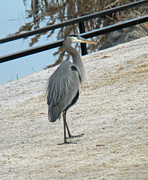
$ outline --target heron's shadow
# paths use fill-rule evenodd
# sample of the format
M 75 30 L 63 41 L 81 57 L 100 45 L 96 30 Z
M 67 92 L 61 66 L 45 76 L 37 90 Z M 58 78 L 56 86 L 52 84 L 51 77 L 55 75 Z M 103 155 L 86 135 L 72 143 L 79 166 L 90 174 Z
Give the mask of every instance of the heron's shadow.
M 73 141 L 69 141 L 65 143 L 60 143 L 56 145 L 58 145 L 71 144 L 78 144 L 76 143 L 80 140 L 77 140 Z M 65 138 L 68 139 L 81 137 L 85 134 L 83 132 L 82 134 L 76 135 L 69 137 Z

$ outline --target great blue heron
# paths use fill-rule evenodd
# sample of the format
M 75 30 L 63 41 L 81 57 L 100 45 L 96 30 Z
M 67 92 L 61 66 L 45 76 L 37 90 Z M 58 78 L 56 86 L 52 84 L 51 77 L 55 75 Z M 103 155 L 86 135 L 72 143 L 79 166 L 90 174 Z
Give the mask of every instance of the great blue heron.
M 64 40 L 63 45 L 64 49 L 70 54 L 71 54 L 73 59 L 73 64 L 69 61 L 65 61 L 61 63 L 61 64 L 56 70 L 50 77 L 48 81 L 47 94 L 48 113 L 48 117 L 50 122 L 55 122 L 61 115 L 61 113 L 63 113 L 64 133 L 64 143 L 67 143 L 66 138 L 66 129 L 67 127 L 68 137 L 72 137 L 67 124 L 66 119 L 66 113 L 69 108 L 73 105 L 75 104 L 78 99 L 79 95 L 79 89 L 85 77 L 84 67 L 83 66 L 81 58 L 79 54 L 76 49 L 71 46 L 71 43 L 76 42 L 95 44 L 97 43 L 84 39 L 77 35 L 70 35 Z

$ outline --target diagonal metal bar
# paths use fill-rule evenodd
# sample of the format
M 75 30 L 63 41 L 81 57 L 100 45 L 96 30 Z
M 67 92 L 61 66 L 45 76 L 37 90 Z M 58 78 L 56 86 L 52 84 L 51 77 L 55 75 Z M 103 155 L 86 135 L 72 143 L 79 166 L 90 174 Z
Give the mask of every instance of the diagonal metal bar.
M 81 17 L 66 21 L 66 22 L 59 23 L 54 25 L 47 26 L 43 28 L 42 28 L 27 32 L 12 36 L 0 39 L 0 44 L 11 41 L 16 40 L 18 39 L 27 37 L 33 35 L 46 32 L 50 30 L 52 30 L 66 26 L 76 24 L 74 23 L 78 23 L 84 21 L 90 20 L 94 18 L 103 17 L 107 15 L 111 15 L 110 14 L 125 10 L 136 6 L 141 5 L 145 3 L 148 3 L 148 0 L 142 0 L 138 1 L 131 3 L 120 6 L 110 9 L 109 9 L 102 11 L 87 15 L 85 15 Z
M 132 19 L 122 22 L 108 26 L 102 28 L 98 30 L 98 29 L 88 32 L 81 34 L 81 36 L 85 38 L 89 38 L 100 35 L 114 31 L 120 29 L 125 28 L 139 24 L 143 23 L 148 22 L 148 15 L 147 15 L 137 18 Z
M 62 46 L 63 40 L 59 40 L 59 41 L 52 43 L 41 46 L 34 47 L 26 50 L 20 51 L 19 52 L 10 54 L 6 56 L 0 57 L 0 63 L 6 62 L 7 61 L 15 59 L 29 55 L 37 53 L 48 50 L 54 48 L 61 46 Z

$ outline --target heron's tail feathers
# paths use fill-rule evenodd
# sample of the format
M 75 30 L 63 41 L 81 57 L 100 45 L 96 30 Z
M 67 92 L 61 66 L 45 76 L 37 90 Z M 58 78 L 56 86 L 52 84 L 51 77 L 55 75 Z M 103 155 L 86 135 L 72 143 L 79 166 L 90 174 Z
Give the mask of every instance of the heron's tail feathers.
M 48 106 L 48 118 L 50 122 L 55 122 L 56 120 L 61 118 L 61 112 L 59 112 L 59 108 L 57 106 L 50 108 L 50 106 Z

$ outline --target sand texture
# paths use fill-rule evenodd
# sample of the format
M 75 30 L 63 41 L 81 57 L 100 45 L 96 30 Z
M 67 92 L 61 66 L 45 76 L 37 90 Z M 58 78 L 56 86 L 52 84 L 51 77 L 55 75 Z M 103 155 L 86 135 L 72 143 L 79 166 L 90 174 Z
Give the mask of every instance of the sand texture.
M 76 135 L 84 133 L 82 137 L 68 139 L 69 144 L 58 145 L 63 142 L 63 124 L 62 119 L 52 123 L 49 122 L 47 116 L 47 108 L 45 95 L 47 79 L 57 67 L 37 72 L 16 81 L 9 82 L 0 86 L 0 179 L 5 180 L 17 179 L 21 180 L 25 179 L 38 180 L 90 180 L 94 179 L 103 180 L 148 180 L 148 37 L 143 38 L 108 49 L 97 52 L 83 57 L 87 80 L 80 90 L 80 96 L 78 102 L 67 112 L 67 121 L 72 134 Z

